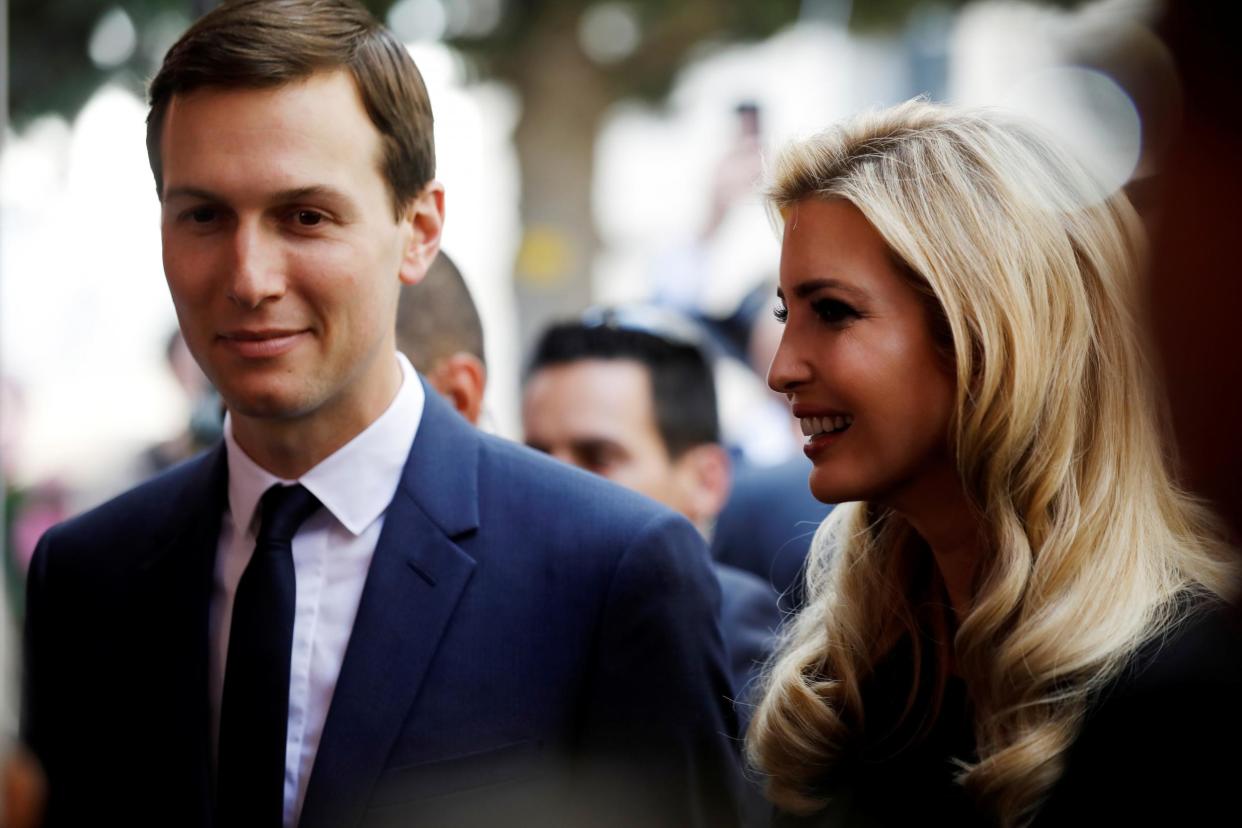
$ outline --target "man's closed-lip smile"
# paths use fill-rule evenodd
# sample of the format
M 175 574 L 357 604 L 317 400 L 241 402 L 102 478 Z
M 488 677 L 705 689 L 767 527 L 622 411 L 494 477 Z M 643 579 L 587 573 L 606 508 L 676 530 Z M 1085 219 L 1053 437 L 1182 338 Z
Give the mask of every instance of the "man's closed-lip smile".
M 218 336 L 218 340 L 230 351 L 245 358 L 258 359 L 272 358 L 286 353 L 293 349 L 308 332 L 304 330 L 286 329 L 266 329 L 240 329 L 224 332 Z

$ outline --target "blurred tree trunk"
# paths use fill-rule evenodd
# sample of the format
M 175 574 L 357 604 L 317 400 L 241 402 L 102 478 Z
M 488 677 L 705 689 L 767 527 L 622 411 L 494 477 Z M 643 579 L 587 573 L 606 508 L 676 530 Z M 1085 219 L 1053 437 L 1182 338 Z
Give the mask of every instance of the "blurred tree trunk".
M 594 224 L 591 198 L 595 141 L 603 115 L 615 96 L 604 73 L 580 50 L 577 34 L 578 10 L 571 5 L 554 5 L 513 57 L 507 77 L 520 96 L 522 110 L 514 135 L 521 179 L 522 242 L 513 268 L 522 355 L 527 353 L 537 335 L 550 322 L 577 314 L 591 302 L 592 264 L 599 245 Z

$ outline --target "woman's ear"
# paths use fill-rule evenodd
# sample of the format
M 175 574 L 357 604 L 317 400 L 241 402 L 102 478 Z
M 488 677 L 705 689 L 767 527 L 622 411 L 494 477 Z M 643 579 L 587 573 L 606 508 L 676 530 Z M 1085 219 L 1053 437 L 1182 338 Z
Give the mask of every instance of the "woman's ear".
M 444 187 L 439 181 L 432 180 L 408 203 L 401 220 L 408 237 L 406 243 L 399 273 L 401 281 L 406 284 L 416 284 L 423 279 L 439 250 L 444 219 Z

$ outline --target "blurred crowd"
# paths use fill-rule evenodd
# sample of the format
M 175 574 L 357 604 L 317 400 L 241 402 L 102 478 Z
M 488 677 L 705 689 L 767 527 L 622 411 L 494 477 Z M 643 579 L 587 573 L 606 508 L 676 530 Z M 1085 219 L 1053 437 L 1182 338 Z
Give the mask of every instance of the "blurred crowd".
M 692 805 L 685 812 L 707 825 L 901 825 L 919 817 L 948 824 L 1059 825 L 1167 819 L 1198 825 L 1239 809 L 1228 800 L 1241 724 L 1233 700 L 1242 683 L 1236 549 L 1242 534 L 1241 350 L 1231 316 L 1242 304 L 1228 245 L 1237 222 L 1236 183 L 1242 183 L 1238 114 L 1227 105 L 1239 62 L 1207 3 L 1169 3 L 1156 26 L 1173 67 L 1178 105 L 1126 187 L 1100 190 L 1048 136 L 997 116 L 916 101 L 849 120 L 791 146 L 765 169 L 762 112 L 753 100 L 737 101 L 732 144 L 718 160 L 702 228 L 651 262 L 651 288 L 645 301 L 591 306 L 538 330 L 521 361 L 519 443 L 640 495 L 681 518 L 708 553 L 702 572 L 669 574 L 710 592 L 723 688 L 735 804 L 723 822 Z M 5 467 L 4 571 L 8 610 L 17 629 L 26 615 L 26 577 L 47 530 L 147 480 L 171 481 L 233 438 L 238 416 L 196 361 L 195 342 L 171 331 L 163 355 L 187 412 L 181 432 L 148 446 L 101 491 L 79 492 L 57 478 L 28 482 Z M 393 343 L 436 395 L 474 429 L 496 431 L 488 410 L 488 337 L 466 277 L 448 253 L 431 251 L 422 277 L 401 286 Z M 84 814 L 82 803 L 56 803 L 58 780 L 76 780 L 52 702 L 23 700 L 38 760 L 14 743 L 6 765 L 0 825 L 38 826 L 43 815 Z M 784 237 L 781 255 L 730 308 L 711 302 L 713 267 L 704 251 L 732 212 L 763 197 Z M 362 810 L 332 812 L 294 773 L 265 824 L 355 824 Z M 42 597 L 40 678 L 74 674 L 46 653 L 58 642 L 49 551 L 42 552 L 34 582 Z M 5 379 L 0 459 L 9 464 L 22 434 L 22 388 Z M 376 799 L 402 824 L 399 772 L 426 760 L 412 753 L 407 767 L 385 767 Z M 720 790 L 674 764 L 659 766 L 704 802 Z M 1133 97 L 1168 102 L 1168 81 L 1138 72 Z M 473 714 L 455 701 L 437 709 L 431 739 Z M 611 507 L 614 490 L 569 474 L 564 485 Z M 1083 61 L 1124 75 L 1133 53 L 1103 50 Z M 525 527 L 523 543 L 560 537 L 556 524 Z M 535 464 L 522 485 L 534 492 L 556 473 Z M 632 745 L 610 730 L 604 746 L 622 757 Z M 536 648 L 560 646 L 562 632 L 546 631 Z M 429 585 L 447 576 L 409 564 Z M 458 474 L 445 464 L 434 469 L 450 487 Z M 576 812 L 583 825 L 619 823 Z M 104 524 L 75 523 L 82 538 Z

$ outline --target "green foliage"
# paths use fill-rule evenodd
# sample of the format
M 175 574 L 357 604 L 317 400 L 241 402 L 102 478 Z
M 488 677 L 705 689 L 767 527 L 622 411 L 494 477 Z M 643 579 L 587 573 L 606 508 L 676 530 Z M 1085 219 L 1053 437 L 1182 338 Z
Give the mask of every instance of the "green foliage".
M 196 5 L 190 0 L 123 0 L 115 4 L 97 0 L 10 0 L 10 107 L 13 120 L 20 126 L 43 112 L 58 112 L 71 117 L 102 82 L 116 81 L 141 94 L 143 82 L 152 74 L 162 56 L 148 47 L 154 23 L 179 14 L 188 25 Z M 611 67 L 600 67 L 617 96 L 638 94 L 655 99 L 664 93 L 687 54 L 702 42 L 763 38 L 795 19 L 801 0 L 680 0 L 631 0 L 644 32 L 643 44 L 634 56 Z M 470 58 L 480 75 L 516 80 L 527 52 L 550 28 L 562 27 L 564 36 L 573 36 L 578 16 L 592 4 L 592 0 L 506 0 L 501 24 L 484 38 L 458 38 L 451 43 Z M 92 33 L 101 16 L 116 5 L 126 10 L 139 32 L 139 49 L 121 66 L 103 69 L 93 64 L 86 50 Z M 393 0 L 362 0 L 381 21 L 393 5 Z
M 851 29 L 858 32 L 890 31 L 905 24 L 914 10 L 921 6 L 934 6 L 955 11 L 978 0 L 853 0 L 851 8 L 850 21 Z M 1027 0 L 1041 5 L 1056 6 L 1069 8 L 1082 5 L 1085 0 Z
M 179 18 L 187 25 L 196 7 L 196 0 L 121 0 L 115 4 L 99 0 L 10 0 L 10 109 L 18 126 L 42 112 L 53 111 L 72 116 L 98 86 L 111 78 L 139 92 L 162 58 L 153 31 Z M 762 39 L 795 20 L 809 0 L 629 0 L 643 31 L 642 43 L 632 56 L 609 67 L 598 67 L 616 97 L 635 95 L 655 99 L 663 95 L 683 62 L 706 44 Z M 451 43 L 472 59 L 480 74 L 519 82 L 531 48 L 541 48 L 549 36 L 575 37 L 577 20 L 596 0 L 505 0 L 503 18 L 495 30 L 482 38 L 457 38 Z M 103 13 L 118 6 L 126 10 L 138 30 L 139 46 L 132 57 L 121 66 L 103 70 L 92 63 L 86 50 L 92 33 Z M 921 0 L 852 0 L 851 25 L 859 30 L 900 27 Z M 395 0 L 361 0 L 382 21 Z M 940 0 L 940 4 L 954 8 L 964 5 L 965 0 Z M 1073 6 L 1075 0 L 1044 0 L 1056 5 Z M 197 6 L 209 5 L 212 0 L 197 0 Z
M 186 25 L 191 17 L 188 0 L 124 0 L 118 3 L 109 3 L 98 0 L 9 0 L 10 115 L 19 127 L 40 114 L 54 112 L 72 117 L 98 87 L 109 79 L 142 94 L 143 85 L 163 57 L 156 36 L 159 31 Z M 128 13 L 137 31 L 137 47 L 131 57 L 119 66 L 102 69 L 92 62 L 88 52 L 90 38 L 99 20 L 110 10 L 119 7 Z

